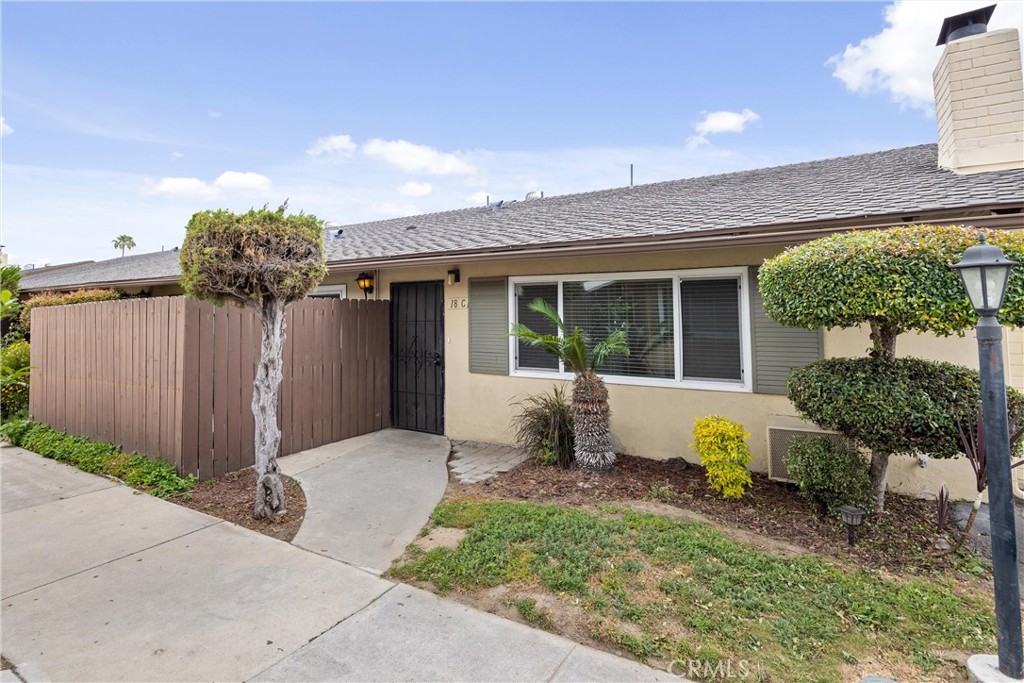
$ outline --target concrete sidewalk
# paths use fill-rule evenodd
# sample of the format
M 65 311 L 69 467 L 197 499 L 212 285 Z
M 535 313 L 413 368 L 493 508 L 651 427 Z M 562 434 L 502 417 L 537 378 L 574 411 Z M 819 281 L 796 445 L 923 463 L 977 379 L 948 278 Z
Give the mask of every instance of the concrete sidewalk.
M 394 583 L 340 561 L 293 546 L 13 448 L 0 449 L 2 552 L 0 620 L 2 624 L 2 652 L 25 680 L 101 681 L 388 680 L 673 680 L 668 674 L 572 643 L 568 640 L 443 600 L 412 587 Z

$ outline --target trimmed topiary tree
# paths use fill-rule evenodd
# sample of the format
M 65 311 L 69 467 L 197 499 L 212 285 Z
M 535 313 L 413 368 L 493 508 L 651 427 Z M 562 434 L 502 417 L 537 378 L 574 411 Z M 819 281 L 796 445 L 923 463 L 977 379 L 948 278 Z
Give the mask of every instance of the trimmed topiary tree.
M 811 329 L 870 325 L 870 357 L 889 363 L 895 360 L 897 335 L 906 331 L 931 332 L 939 336 L 960 335 L 977 324 L 977 317 L 957 275 L 950 267 L 983 234 L 1012 259 L 1024 263 L 1024 233 L 955 226 L 931 226 L 925 225 L 885 230 L 841 233 L 796 246 L 769 260 L 760 269 L 758 281 L 767 315 L 780 324 Z M 889 417 L 904 425 L 922 429 L 922 433 L 903 435 L 902 440 L 921 444 L 909 450 L 931 448 L 935 429 L 916 415 L 897 415 L 898 411 L 912 406 L 865 386 L 867 392 L 879 396 Z M 890 444 L 875 438 L 876 448 L 852 433 L 842 433 L 872 448 L 871 470 L 876 512 L 883 509 L 889 455 L 904 449 L 890 450 Z M 1024 269 L 1012 272 L 1000 319 L 1005 325 L 1024 326 Z M 889 370 L 859 358 L 857 368 L 819 364 L 818 373 L 842 369 L 853 373 L 848 381 L 885 383 Z M 826 401 L 803 401 L 799 384 L 790 386 L 790 397 L 806 417 L 827 428 L 836 421 L 825 410 Z M 931 417 L 941 422 L 960 407 L 935 401 Z M 923 374 L 904 377 L 913 382 L 946 370 L 926 370 L 916 367 Z M 839 386 L 841 379 L 838 375 L 825 383 L 833 387 Z M 871 426 L 884 431 L 886 426 L 875 421 Z
M 255 468 L 257 477 L 254 516 L 258 519 L 275 517 L 282 513 L 284 497 L 277 460 L 281 434 L 277 421 L 278 392 L 282 377 L 282 353 L 285 336 L 285 313 L 288 307 L 318 285 L 326 273 L 323 245 L 323 221 L 311 215 L 285 215 L 287 202 L 276 210 L 254 209 L 241 215 L 222 210 L 200 212 L 193 215 L 186 228 L 186 236 L 180 255 L 183 289 L 190 298 L 210 301 L 218 305 L 230 301 L 254 310 L 262 326 L 261 352 L 255 374 L 252 407 L 255 419 Z

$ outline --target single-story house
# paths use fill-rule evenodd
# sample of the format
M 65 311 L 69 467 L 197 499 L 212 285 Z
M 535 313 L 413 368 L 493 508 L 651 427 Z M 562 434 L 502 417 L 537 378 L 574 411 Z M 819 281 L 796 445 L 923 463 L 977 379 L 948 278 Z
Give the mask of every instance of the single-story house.
M 778 326 L 763 312 L 756 284 L 756 267 L 785 247 L 835 232 L 922 223 L 962 224 L 1003 229 L 1024 229 L 1024 94 L 1018 31 L 1011 29 L 966 36 L 949 42 L 934 75 L 939 143 L 763 169 L 562 196 L 530 196 L 524 200 L 376 222 L 330 227 L 325 236 L 329 273 L 317 295 L 386 298 L 392 301 L 392 420 L 396 426 L 447 434 L 451 438 L 508 443 L 515 400 L 571 379 L 552 358 L 524 346 L 508 335 L 511 322 L 540 323 L 525 306 L 538 297 L 557 305 L 569 322 L 600 336 L 610 327 L 628 321 L 632 356 L 612 360 L 602 373 L 609 387 L 613 429 L 621 451 L 654 458 L 696 457 L 689 447 L 694 418 L 718 412 L 742 422 L 750 433 L 753 469 L 786 475 L 779 455 L 794 430 L 807 429 L 784 394 L 788 370 L 824 357 L 862 355 L 870 343 L 866 329 L 815 332 Z M 24 275 L 24 291 L 65 290 L 96 286 L 160 295 L 180 293 L 177 252 L 170 250 Z M 890 488 L 927 496 L 947 481 L 954 496 L 972 497 L 973 479 L 966 461 L 927 462 L 901 456 L 890 464 Z M 977 367 L 975 340 L 906 334 L 897 353 L 942 359 Z M 1010 384 L 1024 391 L 1024 330 L 1007 331 L 1007 356 Z M 355 281 L 361 276 L 372 277 L 372 291 L 361 294 Z

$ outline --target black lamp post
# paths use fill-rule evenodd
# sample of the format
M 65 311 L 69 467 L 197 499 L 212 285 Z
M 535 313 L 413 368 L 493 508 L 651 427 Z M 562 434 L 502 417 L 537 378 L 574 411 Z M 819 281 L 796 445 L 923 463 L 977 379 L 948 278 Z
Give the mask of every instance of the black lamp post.
M 1013 680 L 1024 678 L 1019 576 L 1011 472 L 1006 393 L 1002 352 L 1002 329 L 996 318 L 1004 297 L 1011 270 L 1016 263 L 1005 257 L 1001 249 L 987 243 L 983 234 L 979 244 L 966 249 L 959 263 L 953 266 L 959 273 L 972 304 L 980 318 L 976 329 L 979 350 L 982 408 L 989 490 L 989 505 L 998 650 L 998 670 Z

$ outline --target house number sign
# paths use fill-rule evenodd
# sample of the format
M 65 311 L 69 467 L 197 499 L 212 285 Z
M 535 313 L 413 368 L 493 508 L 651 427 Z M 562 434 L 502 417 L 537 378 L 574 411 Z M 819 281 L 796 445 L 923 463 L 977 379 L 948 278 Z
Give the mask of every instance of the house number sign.
M 462 309 L 466 309 L 468 305 L 466 298 L 450 298 L 448 308 L 451 310 Z

